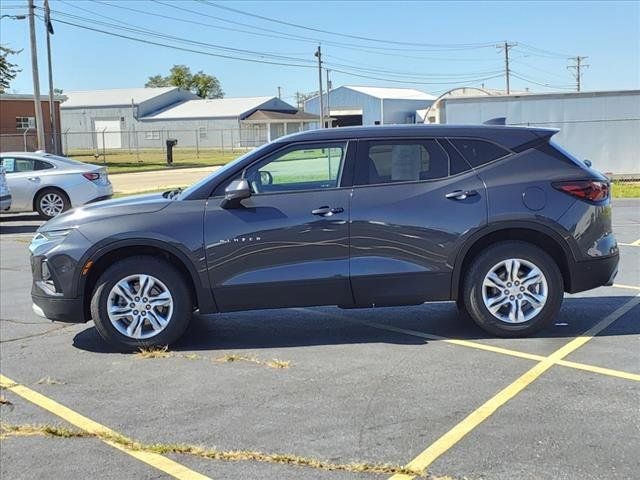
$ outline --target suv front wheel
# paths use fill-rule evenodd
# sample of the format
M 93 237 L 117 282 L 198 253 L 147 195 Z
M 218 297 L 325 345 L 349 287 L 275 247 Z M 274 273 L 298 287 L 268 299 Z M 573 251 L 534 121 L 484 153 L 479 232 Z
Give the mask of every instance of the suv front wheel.
M 169 263 L 151 256 L 143 256 L 123 259 L 112 265 L 100 276 L 92 296 L 91 307 L 92 318 L 99 333 L 106 341 L 120 350 L 128 351 L 143 347 L 165 346 L 175 342 L 184 332 L 189 322 L 192 312 L 191 295 L 181 274 Z
M 549 325 L 557 314 L 562 302 L 564 290 L 562 275 L 555 261 L 541 249 L 529 243 L 518 241 L 504 241 L 489 247 L 474 259 L 464 278 L 462 298 L 458 303 L 480 327 L 490 333 L 503 337 L 517 337 L 529 335 Z

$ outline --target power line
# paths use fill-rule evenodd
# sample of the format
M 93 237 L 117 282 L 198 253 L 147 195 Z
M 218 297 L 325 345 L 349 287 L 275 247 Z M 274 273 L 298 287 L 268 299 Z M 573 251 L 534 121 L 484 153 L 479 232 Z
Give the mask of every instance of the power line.
M 572 90 L 572 88 L 567 86 L 558 85 L 554 85 L 547 83 L 539 82 L 532 79 L 526 77 L 512 70 L 511 69 L 511 73 L 514 77 L 527 82 L 533 84 L 549 88 L 552 88 L 562 90 Z
M 290 62 L 312 62 L 308 59 L 303 59 L 270 53 L 251 50 L 242 49 L 188 39 L 161 33 L 125 22 L 121 21 L 117 24 L 102 21 L 54 10 L 52 10 L 53 13 L 76 20 L 85 21 L 95 24 L 109 27 L 131 33 L 146 35 L 173 41 L 183 43 L 220 50 L 227 52 L 231 52 L 240 54 L 257 56 L 263 58 L 269 58 L 277 60 L 282 60 Z M 59 16 L 56 20 L 60 21 Z M 76 26 L 77 24 L 69 23 Z M 128 25 L 129 27 L 123 26 Z
M 317 39 L 283 32 L 235 21 L 198 11 L 188 9 L 181 5 L 165 3 L 158 0 L 149 0 L 155 3 L 170 8 L 219 21 L 242 26 L 259 30 L 258 32 L 230 27 L 226 27 L 168 15 L 136 9 L 131 7 L 99 0 L 93 2 L 111 7 L 171 20 L 203 26 L 214 29 L 238 32 L 261 37 L 281 39 L 317 44 Z M 490 61 L 487 59 L 442 57 L 407 55 L 399 52 L 416 51 L 408 48 L 396 49 L 389 49 L 381 47 L 347 45 L 323 39 L 322 44 L 341 49 L 366 53 L 374 55 L 397 57 L 415 60 L 457 61 L 482 62 Z M 416 50 L 420 52 L 428 52 L 436 51 L 450 52 L 447 50 Z M 382 50 L 391 50 L 392 52 Z
M 283 25 L 315 32 L 320 33 L 328 34 L 341 37 L 378 43 L 409 46 L 433 47 L 449 49 L 469 49 L 484 48 L 492 46 L 496 42 L 461 44 L 434 44 L 426 43 L 406 42 L 373 38 L 326 30 L 298 24 L 247 12 L 230 7 L 217 4 L 204 0 L 196 0 L 201 3 L 232 12 L 251 17 Z
M 214 57 L 263 64 L 305 68 L 315 68 L 311 65 L 304 65 L 279 62 L 257 59 L 247 58 L 209 52 L 162 43 L 139 38 L 107 31 L 100 29 L 74 23 L 57 18 L 54 20 L 58 23 L 64 24 L 87 30 L 96 32 L 111 36 L 146 44 L 158 46 L 186 52 L 201 54 Z M 39 14 L 37 18 L 42 18 Z

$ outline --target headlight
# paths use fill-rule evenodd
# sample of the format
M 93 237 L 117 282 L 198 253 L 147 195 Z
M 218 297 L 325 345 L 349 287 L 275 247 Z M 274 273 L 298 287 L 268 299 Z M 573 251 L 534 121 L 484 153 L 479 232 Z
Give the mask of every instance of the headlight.
M 30 251 L 33 253 L 35 249 L 42 245 L 52 242 L 60 242 L 73 231 L 73 227 L 68 229 L 51 230 L 49 231 L 37 232 L 33 238 L 29 247 Z

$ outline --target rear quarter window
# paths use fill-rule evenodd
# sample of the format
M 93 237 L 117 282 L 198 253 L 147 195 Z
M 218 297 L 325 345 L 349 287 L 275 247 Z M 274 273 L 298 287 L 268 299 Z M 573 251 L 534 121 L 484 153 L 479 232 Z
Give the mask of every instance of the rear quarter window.
M 45 170 L 53 168 L 53 165 L 48 162 L 43 161 L 39 160 L 34 160 L 34 170 Z
M 487 141 L 474 139 L 449 139 L 452 143 L 472 167 L 478 167 L 485 164 L 502 157 L 509 155 L 510 152 L 504 148 Z

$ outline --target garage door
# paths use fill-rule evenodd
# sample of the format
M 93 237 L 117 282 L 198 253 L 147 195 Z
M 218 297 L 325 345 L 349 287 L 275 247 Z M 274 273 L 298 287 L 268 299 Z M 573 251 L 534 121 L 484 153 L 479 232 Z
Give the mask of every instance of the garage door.
M 96 134 L 96 143 L 98 150 L 109 149 L 120 149 L 122 145 L 121 137 L 120 120 L 95 120 L 94 122 Z

